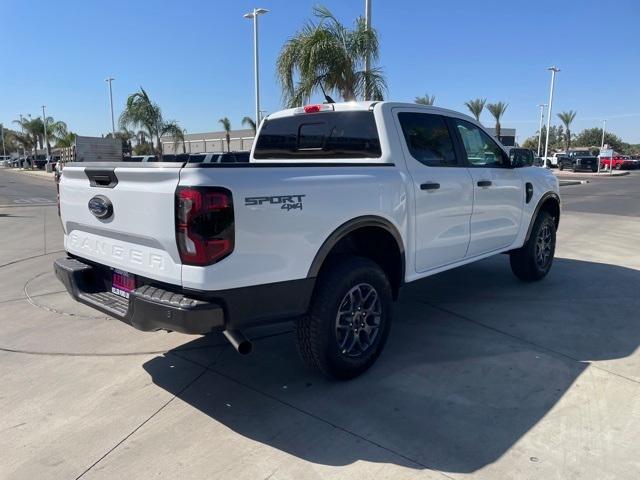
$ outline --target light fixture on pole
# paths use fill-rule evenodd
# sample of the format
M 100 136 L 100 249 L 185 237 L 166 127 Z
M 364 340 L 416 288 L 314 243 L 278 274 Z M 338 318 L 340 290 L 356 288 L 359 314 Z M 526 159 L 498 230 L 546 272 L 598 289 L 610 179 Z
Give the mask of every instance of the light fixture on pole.
M 259 61 L 258 38 L 258 16 L 261 14 L 268 13 L 269 10 L 262 8 L 254 8 L 252 12 L 247 13 L 242 17 L 253 20 L 253 29 L 254 51 L 254 70 L 255 92 L 255 116 L 256 126 L 260 126 L 260 107 L 259 84 Z
M 367 76 L 365 78 L 365 100 L 371 100 L 370 84 L 368 76 L 370 72 L 371 68 L 371 57 L 370 52 L 368 49 L 365 58 L 365 72 Z M 367 32 L 371 31 L 371 0 L 365 0 L 365 23 Z
M 47 153 L 47 157 L 50 157 L 49 145 L 47 131 L 45 107 L 47 107 L 43 105 L 41 108 L 42 108 L 42 113 L 43 113 L 42 117 L 44 129 L 44 141 L 45 145 L 44 146 L 46 149 Z M 47 163 L 49 160 L 49 158 L 47 158 Z
M 115 139 L 115 132 L 114 111 L 113 107 L 112 86 L 112 81 L 115 79 L 112 77 L 108 77 L 108 78 L 104 80 L 109 84 L 109 88 L 110 110 L 111 116 L 112 134 Z
M 553 66 L 548 68 L 552 74 L 551 79 L 550 92 L 547 115 L 547 125 L 545 145 L 545 166 L 548 156 L 548 150 L 550 129 L 550 125 L 553 99 L 555 78 L 555 74 L 561 70 L 555 66 Z
M 542 131 L 544 112 L 544 108 L 548 105 L 546 104 L 542 104 L 538 105 L 540 108 L 539 135 L 538 142 L 537 156 L 540 157 L 541 153 L 541 149 Z M 546 167 L 546 162 L 542 165 Z

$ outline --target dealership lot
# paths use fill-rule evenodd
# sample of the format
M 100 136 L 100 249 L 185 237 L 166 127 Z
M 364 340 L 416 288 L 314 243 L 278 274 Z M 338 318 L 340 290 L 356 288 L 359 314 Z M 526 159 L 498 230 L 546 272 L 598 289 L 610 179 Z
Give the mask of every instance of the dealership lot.
M 0 478 L 320 478 L 637 478 L 640 467 L 640 325 L 638 321 L 640 276 L 640 175 L 589 179 L 591 183 L 562 187 L 564 210 L 558 237 L 557 258 L 549 278 L 536 285 L 518 283 L 510 273 L 507 256 L 494 258 L 409 285 L 403 292 L 387 350 L 372 371 L 349 383 L 331 383 L 304 369 L 297 358 L 289 324 L 254 333 L 255 353 L 242 358 L 220 337 L 191 337 L 174 333 L 142 333 L 71 301 L 52 273 L 51 262 L 63 253 L 52 180 L 0 169 L 0 375 L 4 381 L 0 401 Z

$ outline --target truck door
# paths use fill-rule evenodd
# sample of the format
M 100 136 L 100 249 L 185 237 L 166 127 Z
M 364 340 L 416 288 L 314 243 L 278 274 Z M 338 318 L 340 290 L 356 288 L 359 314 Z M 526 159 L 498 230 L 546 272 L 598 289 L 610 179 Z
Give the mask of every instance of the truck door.
M 479 127 L 465 120 L 452 118 L 451 123 L 453 124 L 467 162 L 468 168 L 473 181 L 473 212 L 471 217 L 470 242 L 467 257 L 473 257 L 508 247 L 514 242 L 519 231 L 524 201 L 524 186 L 518 169 L 511 167 L 509 159 L 500 146 L 485 132 Z
M 469 224 L 472 211 L 473 189 L 470 174 L 463 161 L 456 153 L 451 132 L 444 117 L 437 114 L 426 113 L 421 109 L 396 109 L 396 113 L 407 167 L 413 183 L 415 207 L 415 267 L 417 272 L 423 272 L 462 260 L 466 254 L 470 238 Z

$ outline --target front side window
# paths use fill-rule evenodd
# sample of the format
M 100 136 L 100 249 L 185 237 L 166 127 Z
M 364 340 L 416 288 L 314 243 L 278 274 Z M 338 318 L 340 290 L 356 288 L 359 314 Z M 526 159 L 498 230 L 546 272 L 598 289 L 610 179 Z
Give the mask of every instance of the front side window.
M 503 151 L 493 139 L 478 127 L 468 122 L 458 119 L 454 119 L 467 155 L 468 162 L 472 166 L 491 168 L 499 168 L 506 167 L 510 164 Z
M 451 136 L 445 120 L 442 116 L 415 112 L 404 112 L 397 115 L 409 150 L 412 156 L 421 163 L 431 167 L 444 166 L 457 166 L 457 161 Z

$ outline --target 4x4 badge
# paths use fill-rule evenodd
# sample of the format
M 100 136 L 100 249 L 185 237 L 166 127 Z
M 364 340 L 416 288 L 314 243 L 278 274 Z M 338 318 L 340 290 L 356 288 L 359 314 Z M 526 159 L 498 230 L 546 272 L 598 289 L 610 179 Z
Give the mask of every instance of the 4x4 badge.
M 303 206 L 302 199 L 307 195 L 299 194 L 297 195 L 286 195 L 272 196 L 250 197 L 245 197 L 245 206 L 259 206 L 264 204 L 275 205 L 280 205 L 280 208 L 288 211 L 296 209 L 302 210 Z

